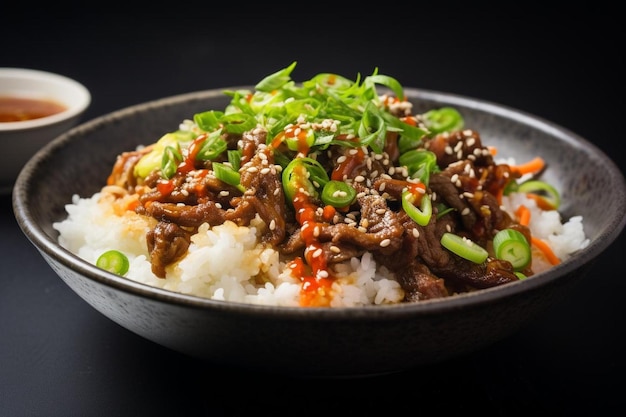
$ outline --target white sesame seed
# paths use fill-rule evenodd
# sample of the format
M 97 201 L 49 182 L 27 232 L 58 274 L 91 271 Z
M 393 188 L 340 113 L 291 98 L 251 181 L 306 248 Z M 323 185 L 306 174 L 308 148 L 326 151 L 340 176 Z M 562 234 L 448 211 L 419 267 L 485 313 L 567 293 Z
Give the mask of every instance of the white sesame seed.
M 380 247 L 386 247 L 390 245 L 391 244 L 391 240 L 389 239 L 383 239 L 379 244 Z

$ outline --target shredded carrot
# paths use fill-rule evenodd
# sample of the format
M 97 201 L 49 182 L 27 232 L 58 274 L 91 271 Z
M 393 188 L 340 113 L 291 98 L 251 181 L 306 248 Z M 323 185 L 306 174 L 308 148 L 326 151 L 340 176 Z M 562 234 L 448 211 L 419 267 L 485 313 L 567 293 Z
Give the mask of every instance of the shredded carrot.
M 516 211 L 515 213 L 518 218 L 519 218 L 519 222 L 521 225 L 528 226 L 530 222 L 531 213 L 528 207 L 524 205 L 520 205 Z
M 511 166 L 512 171 L 521 174 L 519 175 L 528 174 L 535 174 L 540 172 L 545 166 L 545 160 L 540 157 L 536 157 L 531 160 L 525 163 Z
M 488 146 L 486 146 L 489 152 L 492 156 L 496 156 L 498 152 L 498 151 L 496 147 L 487 145 Z
M 540 195 L 533 193 L 528 193 L 527 192 L 526 197 L 535 201 L 540 209 L 547 211 L 554 210 L 557 208 L 546 199 Z
M 545 256 L 548 262 L 553 265 L 556 265 L 560 263 L 560 259 L 556 256 L 548 244 L 543 240 L 536 237 L 531 237 L 532 244 L 542 252 Z

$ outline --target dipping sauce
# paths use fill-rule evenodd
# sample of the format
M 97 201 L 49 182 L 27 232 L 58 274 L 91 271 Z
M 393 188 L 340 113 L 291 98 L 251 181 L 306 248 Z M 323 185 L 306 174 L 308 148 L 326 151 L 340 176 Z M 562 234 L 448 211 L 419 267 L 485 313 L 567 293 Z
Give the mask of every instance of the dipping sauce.
M 64 105 L 53 100 L 28 98 L 9 96 L 0 96 L 0 122 L 12 122 L 30 120 L 49 116 L 63 111 L 68 108 Z

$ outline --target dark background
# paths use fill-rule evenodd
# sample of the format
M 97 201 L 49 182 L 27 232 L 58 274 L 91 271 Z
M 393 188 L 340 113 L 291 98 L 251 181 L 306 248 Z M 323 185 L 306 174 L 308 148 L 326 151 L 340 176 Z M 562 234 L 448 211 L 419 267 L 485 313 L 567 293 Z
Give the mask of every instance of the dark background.
M 427 7 L 418 3 L 380 3 L 368 6 L 318 3 L 275 5 L 209 4 L 189 6 L 181 2 L 130 8 L 126 5 L 91 6 L 90 12 L 57 4 L 52 8 L 18 7 L 0 14 L 0 67 L 22 67 L 53 71 L 76 79 L 89 88 L 94 98 L 84 120 L 149 100 L 199 90 L 254 84 L 266 75 L 298 61 L 293 77 L 301 81 L 321 72 L 335 72 L 350 78 L 371 74 L 375 68 L 398 79 L 405 86 L 456 93 L 512 107 L 556 123 L 590 140 L 608 154 L 624 172 L 626 158 L 621 151 L 624 142 L 623 27 L 619 12 L 596 3 L 555 12 L 511 6 L 504 12 L 478 7 Z M 213 367 L 168 350 L 132 334 L 99 314 L 60 281 L 17 227 L 12 211 L 10 195 L 2 195 L 0 222 L 0 416 L 153 416 L 192 415 L 241 416 L 267 412 L 274 415 L 375 414 L 478 412 L 484 415 L 520 415 L 545 410 L 560 415 L 611 415 L 623 408 L 626 341 L 624 261 L 625 233 L 599 259 L 588 276 L 539 319 L 512 336 L 482 350 L 440 364 L 409 370 L 401 374 L 359 379 L 308 380 Z

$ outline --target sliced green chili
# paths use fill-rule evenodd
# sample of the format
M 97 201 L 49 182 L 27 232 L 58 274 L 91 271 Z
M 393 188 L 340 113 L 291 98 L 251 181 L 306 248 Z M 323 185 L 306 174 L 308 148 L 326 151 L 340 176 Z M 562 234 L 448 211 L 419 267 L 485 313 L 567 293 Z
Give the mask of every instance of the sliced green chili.
M 129 268 L 129 260 L 125 254 L 117 250 L 108 250 L 99 256 L 96 262 L 96 266 L 103 269 L 118 275 L 122 276 L 128 272 Z
M 463 118 L 459 112 L 453 107 L 443 107 L 431 110 L 423 114 L 424 125 L 434 134 L 448 131 L 448 132 L 462 129 L 464 122 Z
M 317 160 L 307 157 L 300 157 L 292 160 L 284 169 L 282 175 L 283 188 L 288 201 L 293 201 L 296 191 L 301 188 L 313 196 L 317 196 L 317 189 L 323 189 L 324 185 L 329 181 L 328 175 L 323 167 Z
M 469 239 L 452 233 L 447 232 L 442 235 L 440 242 L 442 246 L 461 257 L 477 264 L 481 264 L 488 258 L 488 251 Z
M 430 197 L 426 194 L 422 195 L 420 201 L 420 206 L 419 208 L 414 205 L 414 201 L 416 200 L 416 196 L 412 192 L 405 188 L 402 193 L 402 206 L 407 215 L 416 222 L 419 226 L 426 226 L 429 222 L 432 215 L 432 203 Z
M 326 183 L 322 189 L 321 198 L 325 204 L 338 208 L 346 207 L 352 204 L 356 198 L 357 191 L 348 184 L 342 181 L 331 180 Z

